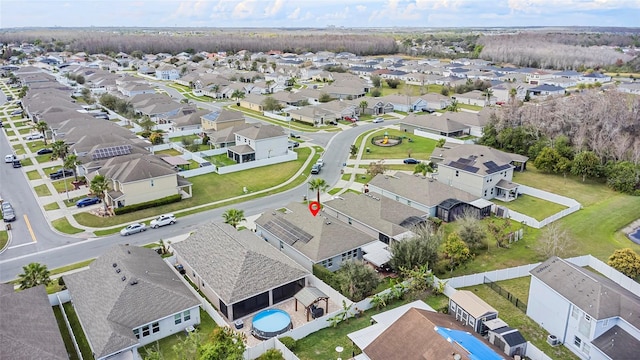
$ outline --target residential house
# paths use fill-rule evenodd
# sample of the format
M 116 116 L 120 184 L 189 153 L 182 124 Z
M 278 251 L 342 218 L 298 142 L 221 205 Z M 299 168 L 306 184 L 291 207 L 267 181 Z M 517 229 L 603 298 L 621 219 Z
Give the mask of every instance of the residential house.
M 9 283 L 0 285 L 0 358 L 7 359 L 21 359 L 25 360 L 34 359 L 65 360 L 69 359 L 57 322 L 44 285 L 41 285 L 15 292 L 13 284 Z
M 183 281 L 153 249 L 124 245 L 116 245 L 105 252 L 89 265 L 89 269 L 63 276 L 64 281 L 69 291 L 74 310 L 87 339 L 88 344 L 96 360 L 109 359 L 135 359 L 137 355 L 137 348 L 157 341 L 168 336 L 184 332 L 185 328 L 196 326 L 200 323 L 199 301 L 187 287 Z
M 459 321 L 465 325 L 471 327 L 477 333 L 483 336 L 487 334 L 488 330 L 487 326 L 484 325 L 484 322 L 498 318 L 498 312 L 475 294 L 470 291 L 464 290 L 459 290 L 450 296 L 449 301 L 449 314 L 454 315 L 457 321 Z
M 481 137 L 483 136 L 484 127 L 488 124 L 492 114 L 496 112 L 495 108 L 486 107 L 476 113 L 472 112 L 445 112 L 440 116 L 468 127 L 468 134 L 472 136 Z
M 439 110 L 447 108 L 451 104 L 451 99 L 445 96 L 438 94 L 432 93 L 428 93 L 419 97 L 426 101 L 427 110 Z
M 623 83 L 617 86 L 617 91 L 631 94 L 640 95 L 640 82 L 638 83 L 632 82 L 634 83 Z
M 564 95 L 566 91 L 564 87 L 552 85 L 543 84 L 532 88 L 528 89 L 529 93 L 535 96 L 539 96 L 543 97 L 550 96 Z
M 155 75 L 156 79 L 161 80 L 175 80 L 179 78 L 180 77 L 179 70 L 174 66 L 172 65 L 165 64 L 158 66 L 155 70 Z
M 591 72 L 593 73 L 588 73 L 583 75 L 579 77 L 579 82 L 584 83 L 593 83 L 591 84 L 598 82 L 602 84 L 603 83 L 610 82 L 611 80 L 611 76 L 605 75 L 601 73 L 597 72 Z
M 166 119 L 167 122 L 171 123 L 174 131 L 196 130 L 201 129 L 202 125 L 202 117 L 210 113 L 210 111 L 202 109 L 195 112 L 183 113 L 179 113 Z
M 479 197 L 451 186 L 446 185 L 431 178 L 401 173 L 392 176 L 378 175 L 369 182 L 368 187 L 370 192 L 399 202 L 425 213 L 430 217 L 437 217 L 446 222 L 454 221 L 456 217 L 462 215 L 465 210 L 475 212 L 478 217 L 482 218 L 490 215 L 491 203 L 483 200 Z
M 640 318 L 637 313 L 640 308 L 640 296 L 628 290 L 619 284 L 597 272 L 574 265 L 568 261 L 554 256 L 545 261 L 530 271 L 531 277 L 527 310 L 527 315 L 549 332 L 559 343 L 564 345 L 581 359 L 610 360 L 635 359 L 640 352 Z
M 307 205 L 295 202 L 286 205 L 285 211 L 264 212 L 256 221 L 256 234 L 311 272 L 313 265 L 318 264 L 332 271 L 337 271 L 346 260 L 362 259 L 361 247 L 376 240 L 372 236 L 342 222 L 323 215 L 311 216 L 308 209 Z
M 527 93 L 527 89 L 534 86 L 525 86 L 529 84 L 505 82 L 491 87 L 491 90 L 498 104 L 505 103 L 511 100 L 514 95 L 516 99 L 523 100 Z M 515 93 L 516 94 L 512 95 L 512 89 L 515 89 Z
M 86 175 L 89 181 L 98 174 L 103 176 L 111 182 L 110 188 L 107 192 L 104 201 L 110 207 L 117 208 L 164 198 L 175 195 L 191 196 L 191 184 L 180 180 L 175 169 L 155 155 L 145 155 L 134 154 L 114 157 L 106 161 L 103 166 L 94 173 Z M 118 151 L 117 147 L 112 151 Z M 111 151 L 110 148 L 103 151 Z M 183 193 L 184 189 L 188 193 Z
M 265 96 L 261 95 L 250 94 L 241 99 L 240 100 L 240 107 L 255 111 L 262 113 L 264 110 L 263 103 L 265 99 Z
M 468 328 L 457 322 L 449 315 L 438 313 L 426 305 L 420 305 L 415 302 L 372 317 L 373 321 L 380 321 L 364 329 L 348 334 L 353 343 L 361 349 L 363 353 L 354 358 L 361 360 L 418 359 L 458 360 L 504 360 L 503 356 L 499 355 L 500 350 L 493 346 L 477 334 L 468 332 Z
M 244 124 L 245 122 L 244 114 L 240 111 L 227 109 L 220 109 L 206 114 L 201 117 L 202 123 L 202 129 L 206 131 L 208 130 L 219 131 L 223 129 L 235 126 Z
M 526 82 L 533 85 L 540 85 L 544 83 L 544 81 L 551 79 L 555 76 L 552 72 L 541 70 L 536 70 L 532 72 L 529 72 L 527 75 Z
M 321 107 L 317 106 L 307 106 L 296 109 L 291 109 L 288 111 L 291 118 L 291 120 L 303 122 L 315 126 L 322 125 L 331 121 L 334 121 L 340 118 L 338 113 L 337 115 L 334 111 L 327 110 Z
M 514 200 L 518 195 L 518 184 L 512 182 L 514 168 L 523 171 L 526 167 L 528 157 L 516 154 L 511 154 L 482 145 L 468 144 L 463 144 L 448 148 L 438 148 L 431 154 L 431 160 L 438 165 L 437 181 L 477 196 L 486 199 L 498 198 L 504 201 Z
M 461 94 L 457 94 L 451 97 L 459 102 L 457 103 L 484 107 L 496 104 L 496 100 L 495 96 L 488 96 L 485 92 L 478 90 L 474 90 Z
M 261 160 L 288 154 L 288 136 L 281 126 L 258 123 L 256 123 L 251 126 L 244 128 L 235 132 L 235 145 L 228 147 L 227 156 L 238 163 L 243 163 L 257 160 Z
M 415 130 L 426 132 L 443 137 L 449 137 L 454 138 L 469 135 L 470 131 L 469 126 L 460 123 L 454 120 L 451 120 L 447 114 L 443 114 L 442 116 L 418 114 L 412 113 L 403 118 L 399 123 L 401 130 L 415 135 Z
M 419 97 L 415 97 L 402 95 L 393 94 L 395 95 L 389 95 L 377 98 L 378 102 L 379 101 L 393 105 L 394 111 L 407 112 L 421 111 L 429 109 L 429 105 L 427 100 Z
M 306 279 L 310 272 L 278 250 L 248 230 L 238 231 L 228 224 L 212 223 L 201 226 L 185 240 L 171 245 L 177 258 L 177 263 L 183 266 L 188 277 L 210 302 L 215 305 L 226 318 L 232 321 L 291 298 L 306 285 Z

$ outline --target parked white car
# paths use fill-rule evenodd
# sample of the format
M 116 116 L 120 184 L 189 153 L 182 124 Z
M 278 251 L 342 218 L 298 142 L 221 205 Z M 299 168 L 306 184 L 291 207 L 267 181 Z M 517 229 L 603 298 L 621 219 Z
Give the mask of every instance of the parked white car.
M 384 122 L 384 119 L 381 117 L 377 117 L 371 122 L 376 123 L 380 123 Z
M 5 156 L 5 163 L 11 163 L 16 159 L 14 155 L 12 154 L 10 154 Z
M 44 136 L 40 133 L 31 133 L 25 137 L 25 140 L 33 140 L 42 139 L 43 137 Z
M 146 231 L 146 228 L 144 223 L 135 223 L 130 225 L 129 225 L 120 231 L 120 235 L 125 236 L 141 232 Z
M 173 225 L 177 221 L 176 217 L 172 214 L 164 214 L 155 219 L 150 222 L 150 227 L 154 229 L 156 229 L 159 227 L 169 225 Z

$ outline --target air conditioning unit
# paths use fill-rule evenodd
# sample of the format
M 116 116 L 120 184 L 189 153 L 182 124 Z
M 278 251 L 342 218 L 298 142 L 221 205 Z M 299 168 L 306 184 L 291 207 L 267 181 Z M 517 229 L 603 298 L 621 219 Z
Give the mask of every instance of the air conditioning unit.
M 552 346 L 557 346 L 561 344 L 557 336 L 553 335 L 548 335 L 547 339 L 547 343 Z

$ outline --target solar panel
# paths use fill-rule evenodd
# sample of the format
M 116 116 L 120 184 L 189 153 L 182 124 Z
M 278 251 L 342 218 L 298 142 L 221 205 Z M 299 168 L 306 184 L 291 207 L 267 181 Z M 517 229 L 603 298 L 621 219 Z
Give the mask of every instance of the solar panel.
M 460 158 L 456 161 L 459 163 L 464 164 L 469 164 L 473 162 L 473 159 Z
M 265 224 L 265 229 L 289 245 L 294 245 L 298 240 L 304 243 L 308 243 L 313 237 L 313 236 L 284 219 L 275 217 Z
M 473 173 L 477 173 L 475 172 L 479 171 L 479 168 L 471 166 L 467 166 L 463 169 L 461 170 L 467 171 Z
M 466 165 L 455 161 L 451 161 L 448 165 L 454 168 L 462 170 L 466 167 Z
M 93 151 L 92 155 L 92 159 L 95 160 L 103 159 L 118 156 L 131 154 L 132 150 L 132 145 L 118 145 L 114 146 L 105 148 L 100 148 Z
M 490 161 L 483 163 L 487 168 L 487 173 L 490 174 L 498 172 L 507 169 L 508 169 L 512 166 L 509 164 L 498 165 L 493 162 L 493 161 Z

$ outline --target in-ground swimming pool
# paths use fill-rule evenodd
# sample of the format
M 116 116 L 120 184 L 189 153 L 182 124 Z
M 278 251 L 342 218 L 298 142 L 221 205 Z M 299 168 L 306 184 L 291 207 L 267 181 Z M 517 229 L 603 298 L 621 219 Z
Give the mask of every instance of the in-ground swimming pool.
M 638 244 L 640 244 L 640 228 L 637 228 L 635 231 L 629 234 L 628 235 L 629 238 L 634 242 Z
M 267 309 L 269 310 L 264 310 L 255 315 L 252 320 L 252 327 L 251 332 L 254 337 L 261 339 L 268 339 L 284 333 L 292 328 L 292 324 L 291 319 L 288 313 L 282 310 L 276 309 Z

